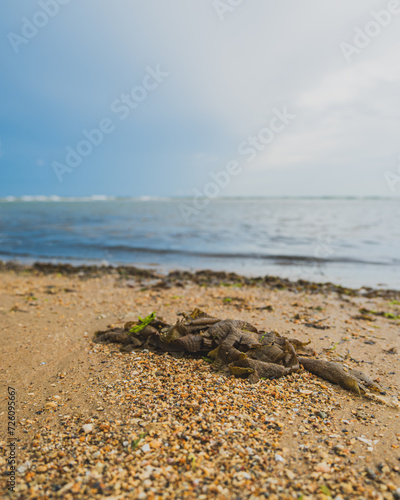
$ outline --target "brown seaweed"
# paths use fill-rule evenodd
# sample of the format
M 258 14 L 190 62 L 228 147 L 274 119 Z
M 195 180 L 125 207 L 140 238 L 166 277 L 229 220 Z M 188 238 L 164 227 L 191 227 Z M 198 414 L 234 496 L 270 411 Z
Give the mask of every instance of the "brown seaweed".
M 236 368 L 248 368 L 257 373 L 260 378 L 272 379 L 279 378 L 290 373 L 290 369 L 278 364 L 264 362 L 246 357 L 244 357 L 236 361 L 235 361 L 229 365 L 229 369 L 233 375 L 235 374 Z
M 361 371 L 348 368 L 338 363 L 317 359 L 305 358 L 301 357 L 299 360 L 303 367 L 308 371 L 324 379 L 337 384 L 348 390 L 358 394 L 364 393 L 371 389 L 382 394 L 386 394 L 383 390 L 365 374 Z
M 200 355 L 208 353 L 208 358 L 212 360 L 211 368 L 215 371 L 219 371 L 245 379 L 254 384 L 260 379 L 275 379 L 297 371 L 303 368 L 321 378 L 357 394 L 361 394 L 371 390 L 384 394 L 381 388 L 363 372 L 349 368 L 338 363 L 315 358 L 315 351 L 306 343 L 280 335 L 278 332 L 262 332 L 246 321 L 231 319 L 220 320 L 198 309 L 188 313 L 182 313 L 179 321 L 172 325 L 156 317 L 138 332 L 134 327 L 138 322 L 127 322 L 123 328 L 116 328 L 96 333 L 94 342 L 111 342 L 123 344 L 122 351 L 127 352 L 140 348 L 148 348 L 158 351 L 168 352 L 175 357 L 182 357 L 186 353 L 192 355 Z

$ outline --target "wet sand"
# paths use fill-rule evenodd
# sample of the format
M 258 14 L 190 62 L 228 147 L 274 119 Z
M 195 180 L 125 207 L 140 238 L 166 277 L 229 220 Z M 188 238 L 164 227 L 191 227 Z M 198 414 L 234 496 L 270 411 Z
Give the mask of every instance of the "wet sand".
M 249 279 L 227 273 L 172 273 L 167 277 L 133 268 L 71 268 L 67 266 L 22 267 L 2 264 L 0 275 L 0 311 L 1 315 L 0 374 L 3 404 L 0 409 L 0 491 L 7 495 L 7 387 L 16 388 L 16 498 L 228 498 L 371 498 L 400 498 L 400 410 L 355 395 L 303 371 L 274 381 L 262 380 L 256 385 L 212 372 L 207 361 L 146 352 L 120 353 L 118 344 L 101 345 L 91 342 L 95 331 L 117 326 L 155 311 L 173 324 L 177 313 L 198 307 L 217 317 L 243 319 L 264 330 L 270 330 L 311 342 L 319 357 L 342 361 L 373 376 L 392 398 L 399 396 L 400 291 L 355 290 L 303 282 L 293 284 L 281 279 Z

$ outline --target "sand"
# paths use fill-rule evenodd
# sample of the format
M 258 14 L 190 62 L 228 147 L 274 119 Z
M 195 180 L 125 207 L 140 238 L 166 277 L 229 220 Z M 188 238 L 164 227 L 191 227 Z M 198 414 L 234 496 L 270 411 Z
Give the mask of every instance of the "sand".
M 0 409 L 0 490 L 13 498 L 166 498 L 275 498 L 400 498 L 400 410 L 355 395 L 304 371 L 274 381 L 262 380 L 257 385 L 213 372 L 205 359 L 178 359 L 145 351 L 122 354 L 117 344 L 100 345 L 92 342 L 94 333 L 156 311 L 172 324 L 177 313 L 198 307 L 217 317 L 244 319 L 258 327 L 311 342 L 319 356 L 347 363 L 377 379 L 393 401 L 400 395 L 399 334 L 400 292 L 357 291 L 303 283 L 293 286 L 279 280 L 251 281 L 228 275 L 199 275 L 177 274 L 166 280 L 150 272 L 118 272 L 108 269 L 77 272 L 54 268 L 39 269 L 2 266 L 0 274 L 0 311 L 1 315 L 0 374 L 3 404 Z M 16 389 L 16 436 L 7 434 L 7 408 L 8 386 Z M 9 442 L 16 438 L 16 493 L 7 491 Z

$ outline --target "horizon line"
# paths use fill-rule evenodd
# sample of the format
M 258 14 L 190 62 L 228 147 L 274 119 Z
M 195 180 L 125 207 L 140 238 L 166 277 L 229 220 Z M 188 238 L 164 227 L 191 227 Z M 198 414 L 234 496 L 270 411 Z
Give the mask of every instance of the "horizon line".
M 108 195 L 98 194 L 77 196 L 73 195 L 59 196 L 61 195 L 26 195 L 12 195 L 0 196 L 0 202 L 25 201 L 23 202 L 36 201 L 92 201 L 107 201 L 130 200 L 146 201 L 181 200 L 193 199 L 196 196 L 188 195 L 141 195 L 137 196 L 125 195 Z M 242 199 L 386 199 L 391 200 L 400 199 L 398 195 L 229 195 L 220 196 L 210 199 L 210 201 L 217 200 Z

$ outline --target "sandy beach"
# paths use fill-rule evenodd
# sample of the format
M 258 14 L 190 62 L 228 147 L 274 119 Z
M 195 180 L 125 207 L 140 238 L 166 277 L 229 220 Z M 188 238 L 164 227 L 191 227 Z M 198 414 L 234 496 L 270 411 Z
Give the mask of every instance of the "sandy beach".
M 225 273 L 171 273 L 167 278 L 146 270 L 58 266 L 21 267 L 3 264 L 0 269 L 0 310 L 1 316 L 0 373 L 3 403 L 0 409 L 0 490 L 6 498 L 42 498 L 149 499 L 200 498 L 253 499 L 332 498 L 387 499 L 400 498 L 400 409 L 358 396 L 302 370 L 279 380 L 262 380 L 256 384 L 214 373 L 205 359 L 176 358 L 147 351 L 121 353 L 119 344 L 94 344 L 94 333 L 155 312 L 172 323 L 179 313 L 198 307 L 220 318 L 244 319 L 259 328 L 311 342 L 319 357 L 341 361 L 368 374 L 384 388 L 393 403 L 400 394 L 399 359 L 400 291 L 355 290 L 303 282 L 295 284 L 277 279 L 252 280 Z M 9 386 L 16 391 L 16 493 L 7 491 L 8 456 L 7 403 Z

